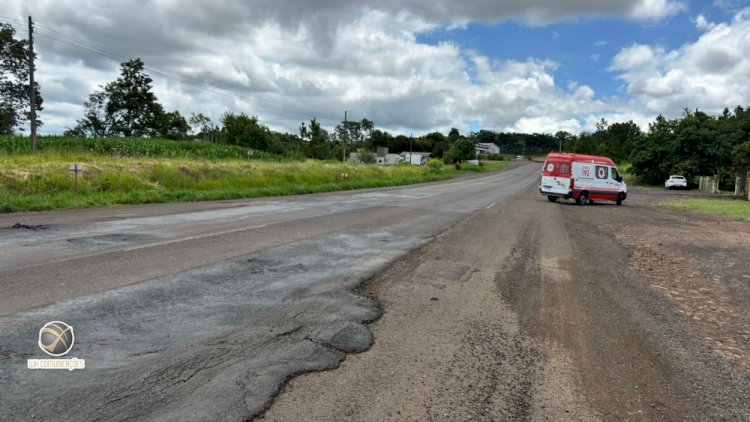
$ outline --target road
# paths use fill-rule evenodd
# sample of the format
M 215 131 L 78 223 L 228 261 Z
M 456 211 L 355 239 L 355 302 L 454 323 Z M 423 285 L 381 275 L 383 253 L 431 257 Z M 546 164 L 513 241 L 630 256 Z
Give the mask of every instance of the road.
M 622 207 L 606 203 L 583 207 L 568 203 L 550 204 L 531 187 L 490 208 L 477 211 L 369 282 L 362 293 L 379 299 L 385 314 L 370 326 L 377 340 L 368 352 L 348 357 L 336 371 L 306 374 L 289 382 L 263 420 L 451 421 L 462 420 L 635 420 L 750 421 L 750 290 L 750 223 L 663 211 L 655 204 L 690 194 L 635 189 Z
M 0 382 L 2 386 L 2 415 L 62 420 L 153 418 L 168 420 L 242 420 L 265 409 L 281 383 L 293 374 L 336 367 L 347 352 L 364 351 L 373 343 L 370 331 L 361 323 L 379 318 L 381 310 L 375 301 L 351 293 L 355 287 L 397 259 L 478 210 L 493 206 L 534 183 L 539 165 L 526 165 L 507 172 L 449 182 L 391 189 L 238 202 L 141 207 L 0 216 L 0 278 L 2 285 L 0 304 Z M 45 357 L 36 343 L 38 330 L 48 321 L 61 321 L 74 326 L 76 343 L 69 356 L 85 359 L 86 369 L 69 372 L 26 369 L 26 359 Z
M 750 223 L 665 212 L 654 205 L 686 193 L 634 190 L 623 206 L 600 204 L 584 207 L 547 201 L 535 191 L 540 166 L 528 163 L 503 173 L 410 187 L 262 200 L 155 206 L 0 216 L 0 278 L 4 295 L 0 295 L 0 419 L 75 420 L 245 420 L 256 416 L 269 421 L 326 420 L 396 421 L 411 420 L 750 420 L 750 249 Z M 74 325 L 76 343 L 68 357 L 86 359 L 86 368 L 73 371 L 26 369 L 26 359 L 45 357 L 35 342 L 39 327 L 52 319 Z

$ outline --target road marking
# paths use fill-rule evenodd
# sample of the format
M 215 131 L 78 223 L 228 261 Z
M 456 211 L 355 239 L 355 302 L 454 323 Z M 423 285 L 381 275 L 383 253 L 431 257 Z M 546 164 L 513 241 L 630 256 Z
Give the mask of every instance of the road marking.
M 198 240 L 210 237 L 219 236 L 262 228 L 267 226 L 267 224 L 261 224 L 263 225 L 252 226 L 220 232 L 212 233 L 196 236 L 190 236 L 182 238 L 170 240 L 148 244 L 135 246 L 129 248 L 121 249 L 121 251 L 126 251 L 126 252 L 149 248 L 153 247 L 162 246 L 193 240 Z
M 496 202 L 493 202 L 493 203 L 486 207 L 485 209 L 489 209 L 493 208 L 496 204 Z

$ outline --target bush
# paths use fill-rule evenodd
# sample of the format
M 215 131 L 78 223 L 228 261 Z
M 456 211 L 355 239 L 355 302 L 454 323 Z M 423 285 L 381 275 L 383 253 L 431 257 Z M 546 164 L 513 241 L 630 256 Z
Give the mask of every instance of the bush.
M 372 164 L 376 163 L 377 159 L 377 158 L 376 154 L 370 151 L 363 150 L 359 152 L 362 163 L 367 164 Z
M 435 159 L 431 158 L 427 160 L 427 166 L 431 168 L 437 169 L 441 169 L 444 167 L 444 163 L 439 159 Z

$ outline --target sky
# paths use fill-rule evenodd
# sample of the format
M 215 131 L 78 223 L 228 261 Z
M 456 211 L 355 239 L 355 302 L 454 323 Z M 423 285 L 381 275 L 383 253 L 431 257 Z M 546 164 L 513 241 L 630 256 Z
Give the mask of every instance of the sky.
M 223 112 L 247 113 L 277 131 L 296 133 L 300 123 L 316 117 L 329 130 L 344 119 L 345 110 L 349 120 L 371 119 L 377 128 L 400 134 L 420 134 L 457 128 L 463 133 L 482 130 L 544 133 L 593 131 L 602 118 L 611 123 L 633 120 L 645 130 L 659 114 L 676 119 L 687 109 L 719 114 L 725 108 L 750 107 L 750 27 L 750 1 L 730 0 L 463 0 L 317 0 L 163 0 L 106 2 L 82 0 L 4 0 L 0 21 L 17 27 L 17 37 L 27 37 L 27 16 L 35 21 L 35 46 L 38 53 L 36 77 L 44 99 L 41 134 L 61 133 L 83 115 L 83 103 L 93 91 L 118 77 L 120 61 L 141 57 L 154 81 L 154 93 L 167 110 L 179 110 L 185 117 L 202 112 L 218 124 Z

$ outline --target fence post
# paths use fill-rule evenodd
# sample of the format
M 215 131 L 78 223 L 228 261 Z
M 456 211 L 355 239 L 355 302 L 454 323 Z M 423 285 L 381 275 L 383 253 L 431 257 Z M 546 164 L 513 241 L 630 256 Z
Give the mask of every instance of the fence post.
M 735 197 L 739 197 L 741 193 L 741 188 L 742 178 L 738 176 L 736 176 L 735 181 Z
M 746 179 L 745 188 L 747 194 L 747 198 L 750 202 L 750 172 L 748 172 L 747 175 Z

